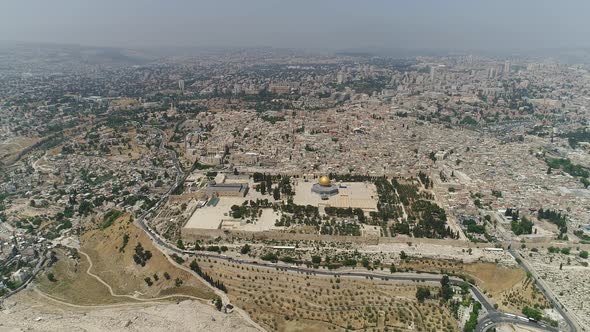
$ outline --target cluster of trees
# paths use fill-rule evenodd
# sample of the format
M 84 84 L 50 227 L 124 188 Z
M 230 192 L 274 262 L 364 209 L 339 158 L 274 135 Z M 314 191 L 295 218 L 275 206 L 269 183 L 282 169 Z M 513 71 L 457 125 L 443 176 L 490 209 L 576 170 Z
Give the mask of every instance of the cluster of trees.
M 505 216 L 509 216 L 513 218 L 513 220 L 518 219 L 519 215 L 519 211 L 515 209 L 509 208 L 507 208 L 505 212 Z
M 274 207 L 273 203 L 272 203 L 267 199 L 258 199 L 255 201 L 252 200 L 248 201 L 244 201 L 242 205 L 233 205 L 230 209 L 230 213 L 232 217 L 237 219 L 250 218 L 255 219 L 260 216 L 262 212 L 261 209 L 266 208 Z
M 278 261 L 278 257 L 275 253 L 271 252 L 269 252 L 259 257 L 261 258 L 261 259 L 266 261 L 270 261 L 274 263 L 275 263 Z
M 476 330 L 477 322 L 478 324 L 479 311 L 480 311 L 482 307 L 481 303 L 474 301 L 472 313 L 471 311 L 469 320 L 465 323 L 463 331 L 466 332 L 472 332 Z
M 424 173 L 421 170 L 418 174 L 419 179 L 426 189 L 434 187 L 433 186 L 433 182 L 429 177 L 429 176 Z
M 144 277 L 144 280 L 148 286 L 152 286 L 153 284 L 153 282 L 152 282 L 150 277 L 146 277 L 145 279 Z
M 263 114 L 259 117 L 263 120 L 272 124 L 274 124 L 277 122 L 281 121 L 285 121 L 285 118 L 282 116 L 275 116 L 264 114 Z
M 310 217 L 304 216 L 305 217 L 297 216 L 291 216 L 286 214 L 282 214 L 280 220 L 275 221 L 275 226 L 281 226 L 288 227 L 293 224 L 302 224 L 310 226 L 315 226 L 318 230 L 321 220 L 318 215 Z
M 578 130 L 566 133 L 562 135 L 561 136 L 568 139 L 568 142 L 571 147 L 575 149 L 579 144 L 579 142 L 590 142 L 590 131 L 587 130 L 587 128 L 580 128 Z
M 418 187 L 412 184 L 405 185 L 398 182 L 394 177 L 391 182 L 399 197 L 399 199 L 403 205 L 408 206 L 415 200 L 419 199 Z
M 537 321 L 539 321 L 543 319 L 543 314 L 538 310 L 537 309 L 526 306 L 522 309 L 522 312 L 526 317 L 531 318 Z
M 533 222 L 525 217 L 524 217 L 519 221 L 517 217 L 515 220 L 513 215 L 513 219 L 511 223 L 511 229 L 515 235 L 530 234 L 532 234 L 533 230 Z
M 586 235 L 583 230 L 575 230 L 573 233 L 582 240 L 582 243 L 586 243 L 590 242 L 590 236 Z
M 340 175 L 331 173 L 328 177 L 342 181 L 373 181 L 376 187 L 378 196 L 377 211 L 369 213 L 371 218 L 367 218 L 361 209 L 326 207 L 326 215 L 343 218 L 355 216 L 361 223 L 367 222 L 373 225 L 380 225 L 384 236 L 400 234 L 414 235 L 416 237 L 441 238 L 458 236 L 446 225 L 447 217 L 444 210 L 431 201 L 432 195 L 426 191 L 420 192 L 418 179 L 413 179 L 412 183 L 402 184 L 395 178 L 390 181 L 385 177 L 375 177 L 350 174 Z M 302 224 L 316 226 L 321 234 L 336 235 L 360 235 L 360 225 L 356 223 L 339 223 L 335 220 L 322 222 L 317 207 L 310 205 L 295 205 L 291 199 L 287 199 L 286 204 L 271 204 L 267 200 L 245 203 L 241 206 L 233 205 L 230 212 L 234 218 L 257 217 L 260 212 L 258 207 L 279 209 L 284 213 L 274 225 L 288 227 L 292 224 Z M 291 194 L 290 181 L 289 177 L 273 176 L 261 173 L 253 173 L 253 180 L 260 183 L 260 190 L 265 191 L 272 187 L 274 180 L 279 182 L 273 191 Z M 420 172 L 419 177 L 427 188 L 432 186 L 432 180 L 424 173 Z M 389 221 L 402 219 L 404 205 L 408 214 L 407 220 L 389 225 Z
M 395 219 L 402 215 L 401 207 L 399 205 L 400 202 L 396 194 L 395 190 L 395 186 L 384 177 L 381 177 L 376 179 L 374 183 L 376 187 L 376 189 L 379 199 L 377 205 L 378 211 L 370 214 L 373 219 L 379 219 L 385 222 L 391 219 Z
M 199 243 L 196 243 L 194 249 L 195 250 L 200 251 L 204 251 L 215 252 L 219 253 L 228 251 L 228 247 L 227 246 L 223 246 L 211 245 L 204 247 L 206 246 L 200 246 Z
M 251 250 L 251 248 L 249 244 L 245 244 L 240 250 L 240 253 L 243 254 L 248 254 Z
M 473 219 L 468 219 L 463 222 L 463 224 L 466 228 L 467 231 L 471 233 L 482 234 L 486 233 L 485 225 L 480 225 Z
M 144 249 L 139 241 L 135 248 L 135 252 L 133 256 L 134 262 L 137 264 L 142 266 L 142 267 L 146 265 L 147 261 L 152 257 L 152 253 L 148 250 L 144 250 Z
M 239 219 L 250 218 L 254 219 L 260 216 L 262 212 L 257 206 L 251 206 L 245 205 L 249 202 L 245 201 L 243 205 L 232 205 L 230 209 L 230 213 L 233 218 Z
M 376 180 L 378 178 L 370 176 L 366 175 L 362 175 L 347 173 L 349 174 L 343 174 L 329 173 L 328 175 L 329 179 L 341 182 L 372 182 Z
M 456 236 L 446 224 L 447 220 L 446 212 L 436 204 L 429 201 L 421 200 L 412 203 L 410 220 L 415 218 L 419 220 L 414 226 L 412 230 L 414 237 L 439 238 L 452 237 Z
M 307 205 L 300 205 L 294 204 L 292 200 L 288 200 L 287 203 L 281 206 L 281 210 L 284 212 L 293 214 L 295 218 L 301 219 L 306 217 L 309 218 L 319 219 L 319 210 L 317 206 Z
M 283 176 L 279 175 L 273 176 L 269 174 L 255 172 L 253 175 L 254 182 L 260 182 L 255 188 L 263 194 L 272 194 L 274 199 L 277 200 L 281 199 L 281 195 L 285 195 L 290 196 L 295 195 L 291 185 L 290 176 Z M 277 182 L 277 184 L 273 189 L 273 182 Z
M 586 168 L 582 166 L 577 164 L 573 164 L 570 159 L 556 158 L 547 158 L 546 162 L 548 166 L 554 169 L 561 169 L 572 176 L 578 176 L 583 178 L 587 178 L 590 176 L 590 172 Z
M 567 217 L 566 215 L 554 210 L 549 210 L 539 209 L 538 214 L 538 218 L 546 220 L 558 226 L 560 230 L 560 233 L 563 234 L 567 233 Z
M 177 264 L 183 264 L 185 261 L 182 257 L 177 255 L 178 254 L 173 253 L 171 256 Z
M 431 297 L 431 293 L 429 288 L 427 287 L 423 287 L 419 286 L 417 289 L 416 296 L 416 300 L 417 298 L 418 302 L 422 303 L 427 299 Z
M 370 214 L 373 222 L 382 222 L 382 228 L 385 235 L 388 231 L 393 236 L 400 234 L 412 235 L 416 237 L 440 238 L 449 237 L 454 238 L 458 236 L 446 225 L 447 217 L 445 211 L 434 203 L 426 199 L 431 199 L 431 195 L 426 192 L 419 193 L 418 187 L 414 184 L 401 184 L 395 177 L 390 181 L 383 177 L 375 178 L 375 183 L 379 200 L 377 205 L 378 211 Z M 387 222 L 392 219 L 399 219 L 402 215 L 402 209 L 401 204 L 406 207 L 406 211 L 408 215 L 407 221 L 396 222 L 387 228 Z M 419 175 L 424 183 L 432 183 L 425 174 L 421 173 Z
M 113 209 L 108 212 L 104 215 L 103 220 L 102 229 L 105 229 L 111 226 L 113 222 L 123 214 L 123 212 L 118 210 Z
M 328 221 L 330 222 L 325 222 L 321 224 L 320 230 L 320 234 L 330 235 L 351 236 L 361 236 L 360 225 L 355 222 L 342 222 Z
M 452 298 L 454 294 L 453 290 L 450 284 L 450 280 L 448 276 L 449 275 L 444 275 L 441 279 L 441 287 L 439 295 L 442 300 L 446 302 Z
M 92 203 L 88 201 L 84 200 L 82 200 L 79 205 L 78 207 L 78 211 L 79 215 L 83 216 L 87 216 L 88 215 L 93 211 L 92 207 Z
M 367 220 L 364 213 L 362 209 L 358 208 L 353 209 L 349 207 L 350 208 L 343 208 L 331 207 L 329 206 L 325 208 L 325 213 L 330 216 L 345 217 L 351 217 L 356 216 L 359 222 L 363 222 Z
M 119 252 L 123 252 L 125 248 L 128 243 L 129 239 L 129 235 L 128 234 L 124 234 L 122 244 L 120 248 L 119 247 Z
M 227 293 L 227 289 L 225 285 L 220 281 L 216 281 L 210 276 L 206 273 L 202 271 L 196 260 L 193 259 L 189 266 L 191 270 L 198 274 L 201 277 L 205 280 L 211 285 L 221 290 L 226 293 Z

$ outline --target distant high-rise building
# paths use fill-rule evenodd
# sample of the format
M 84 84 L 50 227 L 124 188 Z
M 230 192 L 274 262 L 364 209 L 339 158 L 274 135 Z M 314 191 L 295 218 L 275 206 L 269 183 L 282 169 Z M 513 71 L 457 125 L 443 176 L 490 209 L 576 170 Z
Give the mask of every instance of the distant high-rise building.
M 179 80 L 178 82 L 178 86 L 181 91 L 184 91 L 185 86 L 184 81 L 185 80 Z
M 431 66 L 430 69 L 430 80 L 433 81 L 435 80 L 435 71 L 436 71 L 435 67 Z
M 493 67 L 491 67 L 488 72 L 488 78 L 491 79 L 495 77 L 496 73 L 496 69 Z
M 506 74 L 510 72 L 510 63 L 509 61 L 505 61 L 504 66 L 503 73 Z
M 337 84 L 342 84 L 344 82 L 345 78 L 345 73 L 341 72 L 340 71 L 337 75 Z

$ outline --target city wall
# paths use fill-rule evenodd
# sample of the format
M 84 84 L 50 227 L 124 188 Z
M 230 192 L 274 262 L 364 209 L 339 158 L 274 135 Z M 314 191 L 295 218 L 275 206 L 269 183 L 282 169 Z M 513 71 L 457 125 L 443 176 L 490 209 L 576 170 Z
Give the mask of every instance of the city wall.
M 370 245 L 375 245 L 379 243 L 379 237 L 373 236 L 342 236 L 326 235 L 312 234 L 290 233 L 275 231 L 252 232 L 244 231 L 236 231 L 232 230 L 183 228 L 180 233 L 184 241 L 206 240 L 218 237 L 227 238 L 239 238 L 257 240 L 298 241 L 313 241 L 336 242 L 345 242 Z

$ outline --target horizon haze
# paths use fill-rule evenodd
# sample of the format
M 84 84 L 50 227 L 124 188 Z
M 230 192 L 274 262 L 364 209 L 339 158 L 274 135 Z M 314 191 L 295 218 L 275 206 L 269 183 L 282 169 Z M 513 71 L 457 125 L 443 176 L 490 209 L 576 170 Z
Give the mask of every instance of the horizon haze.
M 557 4 L 552 1 L 537 1 L 527 0 L 515 2 L 504 0 L 484 3 L 464 0 L 438 1 L 429 0 L 420 2 L 371 0 L 361 3 L 350 1 L 322 1 L 318 3 L 307 0 L 292 2 L 261 0 L 246 1 L 224 0 L 214 2 L 178 0 L 168 2 L 131 0 L 123 2 L 108 0 L 98 2 L 92 1 L 57 0 L 50 2 L 34 0 L 23 2 L 10 1 L 0 12 L 0 37 L 2 41 L 55 43 L 136 48 L 177 47 L 253 47 L 266 46 L 322 50 L 363 49 L 397 49 L 519 51 L 562 48 L 569 49 L 590 47 L 590 42 L 586 37 L 590 32 L 590 24 L 585 18 L 590 9 L 590 2 L 576 0 Z

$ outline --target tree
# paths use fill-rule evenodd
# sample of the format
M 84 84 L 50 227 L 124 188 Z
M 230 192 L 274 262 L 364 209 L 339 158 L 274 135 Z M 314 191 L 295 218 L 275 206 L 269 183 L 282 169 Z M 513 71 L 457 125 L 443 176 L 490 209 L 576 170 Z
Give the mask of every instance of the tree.
M 54 275 L 54 274 L 50 272 L 51 273 L 48 273 L 47 277 L 50 282 L 56 282 L 57 280 Z
M 177 247 L 182 250 L 186 249 L 185 248 L 184 244 L 182 240 L 183 239 L 178 239 L 177 243 Z
M 522 309 L 522 313 L 526 316 L 530 318 L 532 318 L 538 321 L 539 321 L 544 318 L 543 317 L 542 313 L 539 310 L 526 306 Z
M 511 228 L 515 235 L 529 234 L 533 234 L 532 233 L 533 222 L 529 220 L 525 217 L 523 217 L 521 221 L 518 221 L 515 216 L 515 214 L 513 214 L 513 220 L 511 223 Z
M 278 186 L 274 188 L 273 192 L 273 196 L 274 200 L 280 200 L 281 195 Z
M 396 272 L 396 268 L 394 264 L 392 262 L 390 266 L 390 271 L 391 273 L 395 273 Z
M 240 249 L 241 254 L 248 254 L 251 250 L 251 248 L 249 244 L 245 244 L 241 249 L 241 251 Z
M 404 251 L 401 251 L 400 254 L 400 258 L 403 260 L 407 259 L 407 257 L 408 257 Z
M 272 178 L 270 174 L 266 176 L 266 186 L 269 192 L 270 193 L 272 186 Z
M 579 256 L 582 258 L 587 259 L 589 255 L 588 252 L 589 251 L 580 251 Z
M 218 311 L 221 311 L 223 305 L 222 300 L 218 297 L 215 302 L 215 306 Z
M 464 281 L 460 284 L 460 285 L 462 293 L 465 294 L 467 294 L 469 291 L 470 286 L 468 282 Z
M 450 281 L 448 275 L 444 275 L 441 280 L 441 288 L 440 295 L 441 297 L 445 302 L 452 298 L 453 294 L 453 291 L 450 285 Z
M 261 182 L 260 187 L 260 191 L 262 195 L 266 194 L 266 184 L 265 182 Z
M 430 297 L 431 296 L 430 289 L 426 287 L 418 287 L 416 294 L 416 299 L 417 297 L 418 302 L 423 303 L 425 299 Z
M 311 260 L 314 265 L 319 265 L 321 262 L 321 256 L 313 256 L 312 255 Z
M 78 212 L 80 215 L 87 216 L 91 211 L 92 213 L 92 204 L 88 201 L 82 201 L 79 206 L 78 208 Z
M 429 159 L 430 159 L 434 162 L 438 161 L 437 160 L 436 155 L 437 154 L 433 151 L 429 153 Z
M 365 268 L 369 269 L 370 267 L 370 263 L 368 259 L 369 258 L 363 257 L 361 261 L 362 266 Z
M 201 271 L 199 265 L 198 267 L 198 263 L 193 258 L 193 260 L 189 265 L 190 269 L 195 272 L 199 274 L 200 274 Z

